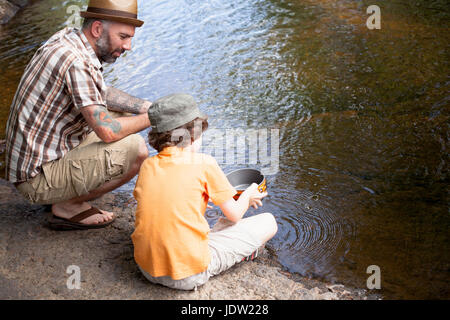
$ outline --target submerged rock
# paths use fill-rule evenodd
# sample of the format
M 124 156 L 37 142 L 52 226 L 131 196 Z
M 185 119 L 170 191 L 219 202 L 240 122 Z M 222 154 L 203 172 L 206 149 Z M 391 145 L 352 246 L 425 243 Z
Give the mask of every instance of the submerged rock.
M 30 0 L 0 0 L 0 24 L 5 24 L 10 21 L 10 20 L 19 10 L 21 8 L 27 5 L 29 1 Z
M 22 8 L 22 7 L 26 6 L 29 2 L 29 0 L 8 0 L 9 2 L 18 6 Z

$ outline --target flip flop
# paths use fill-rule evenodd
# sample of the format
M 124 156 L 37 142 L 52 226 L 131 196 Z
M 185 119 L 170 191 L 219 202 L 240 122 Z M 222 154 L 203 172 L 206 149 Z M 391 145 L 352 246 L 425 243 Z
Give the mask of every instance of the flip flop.
M 80 223 L 79 221 L 96 214 L 103 214 L 99 209 L 95 207 L 91 207 L 91 208 L 78 214 L 73 217 L 69 219 L 58 217 L 54 215 L 50 212 L 47 222 L 49 227 L 54 230 L 64 231 L 69 230 L 79 230 L 94 229 L 103 228 L 111 224 L 115 220 L 115 216 L 110 220 L 106 222 L 94 224 L 88 224 Z
M 264 244 L 255 251 L 249 256 L 245 257 L 241 260 L 241 262 L 248 261 L 252 261 L 257 258 L 259 253 L 264 250 L 265 246 L 265 244 Z
M 257 250 L 253 252 L 250 256 L 244 257 L 241 261 L 241 262 L 248 261 L 253 261 L 258 255 L 258 250 L 259 252 L 258 248 Z

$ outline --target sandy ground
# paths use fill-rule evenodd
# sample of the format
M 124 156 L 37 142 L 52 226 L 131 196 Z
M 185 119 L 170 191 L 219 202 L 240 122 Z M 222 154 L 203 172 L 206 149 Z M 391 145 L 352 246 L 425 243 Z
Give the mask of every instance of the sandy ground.
M 285 300 L 304 299 L 377 299 L 362 289 L 354 290 L 341 285 L 329 284 L 296 276 L 291 275 L 283 270 L 271 259 L 266 251 L 254 261 L 240 263 L 224 273 L 213 278 L 196 291 L 178 291 L 149 283 L 138 270 L 133 258 L 133 247 L 130 236 L 133 231 L 135 202 L 131 195 L 124 195 L 116 193 L 107 194 L 93 203 L 107 210 L 114 210 L 118 217 L 112 225 L 102 229 L 82 231 L 54 231 L 46 227 L 46 216 L 42 206 L 28 204 L 12 185 L 0 179 L 0 299 L 195 299 L 226 299 L 258 299 L 281 299 Z M 69 289 L 68 284 L 73 285 L 74 274 L 70 267 L 79 268 L 80 282 L 79 289 Z

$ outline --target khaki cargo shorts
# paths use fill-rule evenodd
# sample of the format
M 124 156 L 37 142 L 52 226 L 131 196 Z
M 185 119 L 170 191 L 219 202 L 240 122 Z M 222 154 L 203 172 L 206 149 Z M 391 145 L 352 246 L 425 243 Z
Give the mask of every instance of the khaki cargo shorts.
M 47 163 L 42 166 L 42 173 L 16 187 L 20 193 L 32 203 L 43 204 L 52 204 L 72 199 L 87 194 L 91 191 L 96 189 L 112 179 L 118 179 L 122 177 L 124 173 L 128 172 L 138 156 L 140 142 L 143 138 L 136 134 L 130 135 L 121 140 L 109 144 L 105 143 L 92 131 L 83 142 L 60 159 Z

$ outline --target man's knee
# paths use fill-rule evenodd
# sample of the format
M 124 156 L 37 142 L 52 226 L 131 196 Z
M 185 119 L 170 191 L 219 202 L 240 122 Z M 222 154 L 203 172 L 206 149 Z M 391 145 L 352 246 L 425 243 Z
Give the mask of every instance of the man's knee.
M 125 138 L 127 140 L 126 142 L 126 146 L 130 153 L 134 155 L 134 163 L 132 164 L 137 164 L 140 168 L 140 164 L 147 158 L 148 158 L 149 152 L 145 141 L 143 137 L 142 137 L 138 134 L 133 134 Z
M 139 135 L 135 134 L 136 142 L 138 149 L 137 157 L 137 161 L 142 163 L 144 160 L 148 158 L 149 152 L 144 138 Z

